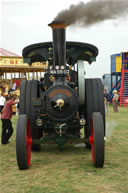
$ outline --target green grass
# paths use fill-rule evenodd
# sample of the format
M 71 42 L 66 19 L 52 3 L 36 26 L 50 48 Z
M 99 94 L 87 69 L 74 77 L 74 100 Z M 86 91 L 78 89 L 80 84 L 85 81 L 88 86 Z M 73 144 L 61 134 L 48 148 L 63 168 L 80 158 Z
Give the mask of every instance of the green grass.
M 31 166 L 29 170 L 23 171 L 19 170 L 17 165 L 16 158 L 15 136 L 16 122 L 17 116 L 14 116 L 12 120 L 13 122 L 14 132 L 9 145 L 0 145 L 0 193 L 87 193 L 128 193 L 128 108 L 119 108 L 119 113 L 114 113 L 112 107 L 110 107 L 110 113 L 107 117 L 107 139 L 105 147 L 105 164 L 103 169 L 97 169 L 92 166 L 91 152 L 83 147 L 77 147 L 70 145 L 65 145 L 63 152 L 59 152 L 57 146 L 46 145 L 41 147 L 41 152 L 32 152 Z

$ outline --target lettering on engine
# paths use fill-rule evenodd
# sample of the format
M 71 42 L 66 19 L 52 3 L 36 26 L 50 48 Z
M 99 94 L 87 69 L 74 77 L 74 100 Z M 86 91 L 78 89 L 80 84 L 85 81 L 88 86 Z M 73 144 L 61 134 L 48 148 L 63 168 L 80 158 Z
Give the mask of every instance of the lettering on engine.
M 49 94 L 50 99 L 51 98 L 55 95 L 58 94 L 62 93 L 60 94 L 65 94 L 66 96 L 71 97 L 72 95 L 70 92 L 64 89 L 57 89 L 53 91 Z

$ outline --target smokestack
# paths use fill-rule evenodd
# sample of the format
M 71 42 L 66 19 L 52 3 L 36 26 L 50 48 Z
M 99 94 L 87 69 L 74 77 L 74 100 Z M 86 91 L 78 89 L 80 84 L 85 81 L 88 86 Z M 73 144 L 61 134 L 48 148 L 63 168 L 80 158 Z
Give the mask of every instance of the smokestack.
M 65 29 L 67 26 L 67 24 L 66 24 L 61 21 L 54 21 L 51 23 L 47 25 L 50 26 L 52 28 L 53 36 L 53 48 L 54 60 L 53 58 L 54 64 L 53 62 L 54 67 L 57 66 L 66 66 L 66 48 L 65 33 Z

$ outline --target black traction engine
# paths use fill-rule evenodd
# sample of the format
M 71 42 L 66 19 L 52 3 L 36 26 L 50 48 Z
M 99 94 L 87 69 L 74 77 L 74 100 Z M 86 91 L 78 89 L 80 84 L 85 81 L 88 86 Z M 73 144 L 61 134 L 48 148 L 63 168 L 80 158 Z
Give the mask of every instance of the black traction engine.
M 104 98 L 102 81 L 98 78 L 90 79 L 85 78 L 85 70 L 84 61 L 86 61 L 90 64 L 95 61 L 98 54 L 98 49 L 94 46 L 90 44 L 77 42 L 65 42 L 65 32 L 66 24 L 58 21 L 55 21 L 48 25 L 52 28 L 53 36 L 53 42 L 47 42 L 30 45 L 23 49 L 23 54 L 24 62 L 26 62 L 30 65 L 35 62 L 41 62 L 46 63 L 47 67 L 42 78 L 40 80 L 23 80 L 21 84 L 20 91 L 19 117 L 17 122 L 16 139 L 16 153 L 18 166 L 21 170 L 29 168 L 31 160 L 31 150 L 39 151 L 41 144 L 57 144 L 61 151 L 65 143 L 85 143 L 87 148 L 92 150 L 92 159 L 94 167 L 103 167 L 104 163 L 104 147 L 105 125 L 105 121 Z

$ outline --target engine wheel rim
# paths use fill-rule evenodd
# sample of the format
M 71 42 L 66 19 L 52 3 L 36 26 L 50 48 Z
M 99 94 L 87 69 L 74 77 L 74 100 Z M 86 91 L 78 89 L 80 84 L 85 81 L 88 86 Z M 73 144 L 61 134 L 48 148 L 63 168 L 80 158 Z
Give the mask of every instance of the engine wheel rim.
M 95 148 L 94 145 L 95 147 L 94 142 L 94 131 L 93 124 L 93 120 L 91 120 L 91 144 L 92 156 L 93 166 L 95 162 Z
M 28 166 L 30 166 L 31 160 L 31 152 L 32 140 L 31 135 L 30 122 L 31 121 L 27 120 L 27 124 L 26 135 L 26 148 L 27 160 Z

